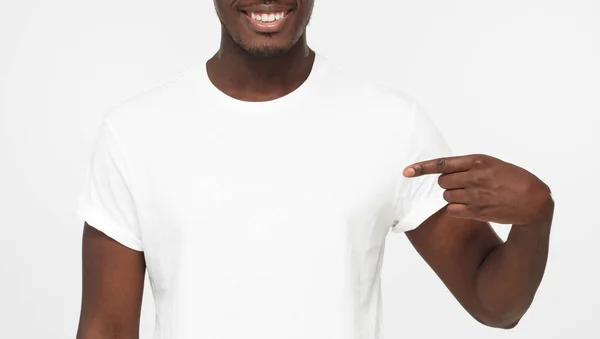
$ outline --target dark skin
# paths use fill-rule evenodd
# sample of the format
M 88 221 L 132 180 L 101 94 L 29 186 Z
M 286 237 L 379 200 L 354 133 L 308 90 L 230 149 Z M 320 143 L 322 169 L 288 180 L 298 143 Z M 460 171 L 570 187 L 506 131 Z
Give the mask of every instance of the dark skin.
M 215 6 L 222 28 L 220 49 L 206 64 L 209 76 L 214 85 L 229 96 L 245 101 L 265 101 L 272 100 L 290 93 L 300 86 L 309 76 L 315 56 L 314 52 L 307 46 L 306 27 L 310 19 L 314 2 L 304 0 L 272 1 L 273 11 L 291 10 L 282 29 L 274 33 L 264 33 L 249 25 L 243 13 L 261 10 L 260 5 L 269 3 L 269 1 L 249 0 L 251 1 L 214 0 Z
M 81 312 L 76 339 L 102 339 L 109 338 L 128 339 L 139 338 L 139 326 L 146 265 L 143 252 L 135 251 L 123 246 L 85 222 L 84 227 L 82 245 L 82 295 Z
M 429 160 L 409 165 L 404 172 L 405 176 L 439 175 L 438 184 L 445 189 L 444 197 L 448 204 L 406 235 L 418 252 L 465 309 L 478 321 L 488 326 L 500 328 L 512 328 L 518 323 L 531 304 L 545 270 L 554 205 L 549 187 L 527 170 L 493 157 L 477 154 Z M 314 0 L 213 0 L 222 26 L 220 50 L 205 63 L 209 77 L 215 86 L 233 98 L 245 101 L 266 101 L 275 99 L 294 91 L 309 77 L 315 55 L 307 45 L 306 30 L 314 4 Z M 145 270 L 144 253 L 125 248 L 85 222 L 82 244 L 83 273 L 81 313 L 77 335 L 77 339 L 95 339 L 108 338 L 131 339 L 138 338 Z M 271 5 L 274 12 L 285 11 L 289 13 L 285 23 L 277 31 L 265 33 L 249 24 L 243 13 L 257 10 L 259 5 Z M 506 242 L 501 241 L 488 222 L 513 224 Z
M 549 187 L 531 173 L 522 168 L 487 155 L 476 154 L 428 160 L 407 166 L 403 174 L 410 178 L 425 175 L 439 175 L 438 184 L 445 189 L 443 196 L 448 204 L 406 235 L 417 251 L 441 279 L 463 307 L 478 321 L 488 326 L 507 329 L 515 327 L 531 304 L 544 273 L 548 254 L 549 239 L 554 207 L 554 203 Z M 513 224 L 506 242 L 502 242 L 488 222 Z

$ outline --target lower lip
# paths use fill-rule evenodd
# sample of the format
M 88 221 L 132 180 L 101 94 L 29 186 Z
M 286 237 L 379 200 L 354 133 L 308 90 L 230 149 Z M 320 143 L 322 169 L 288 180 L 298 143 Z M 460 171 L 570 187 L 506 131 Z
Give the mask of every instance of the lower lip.
M 283 25 L 288 19 L 291 12 L 287 12 L 284 18 L 271 22 L 265 22 L 259 21 L 252 19 L 251 15 L 244 12 L 241 13 L 251 25 L 255 31 L 263 33 L 271 33 L 279 31 Z

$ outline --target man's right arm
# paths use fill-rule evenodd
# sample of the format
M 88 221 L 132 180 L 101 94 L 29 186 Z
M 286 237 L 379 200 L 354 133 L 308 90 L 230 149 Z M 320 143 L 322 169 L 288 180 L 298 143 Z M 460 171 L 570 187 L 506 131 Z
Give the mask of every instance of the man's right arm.
M 82 296 L 81 311 L 76 339 L 105 339 L 109 338 L 122 339 L 139 339 L 139 331 L 140 317 L 146 265 L 143 252 L 133 250 L 118 243 L 85 222 L 83 231 L 82 246 Z

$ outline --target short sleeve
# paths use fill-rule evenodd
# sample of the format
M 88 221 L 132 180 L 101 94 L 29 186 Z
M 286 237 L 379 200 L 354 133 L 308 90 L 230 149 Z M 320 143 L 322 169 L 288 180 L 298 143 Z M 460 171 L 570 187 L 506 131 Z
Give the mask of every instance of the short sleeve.
M 129 173 L 124 156 L 117 140 L 108 122 L 104 120 L 99 129 L 92 150 L 85 174 L 84 184 L 77 201 L 76 214 L 90 225 L 125 246 L 138 251 L 142 251 L 142 243 L 140 233 L 140 229 L 131 188 Z
M 437 182 L 439 175 L 428 175 L 412 178 L 407 178 L 401 175 L 394 212 L 396 224 L 392 226 L 391 231 L 395 233 L 402 233 L 415 229 L 423 222 L 447 204 L 443 197 L 443 190 Z M 419 103 L 414 102 L 409 142 L 409 147 L 403 168 L 413 163 L 443 157 L 452 156 L 451 151 L 440 131 Z

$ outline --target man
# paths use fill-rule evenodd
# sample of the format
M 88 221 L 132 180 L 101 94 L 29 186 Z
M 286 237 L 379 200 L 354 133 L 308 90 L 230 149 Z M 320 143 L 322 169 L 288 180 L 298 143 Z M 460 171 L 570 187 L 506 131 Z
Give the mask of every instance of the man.
M 78 339 L 137 338 L 145 273 L 147 269 L 156 305 L 155 339 L 216 338 L 381 339 L 380 271 L 387 232 L 403 233 L 466 310 L 480 323 L 497 328 L 514 328 L 530 305 L 545 270 L 554 204 L 548 186 L 526 170 L 484 154 L 452 156 L 440 132 L 415 100 L 406 94 L 341 68 L 308 47 L 305 32 L 313 8 L 314 0 L 214 0 L 222 26 L 221 49 L 205 64 L 193 67 L 178 76 L 115 107 L 102 121 L 77 211 L 85 221 L 83 237 L 83 291 Z M 501 241 L 488 222 L 513 224 L 506 243 Z

